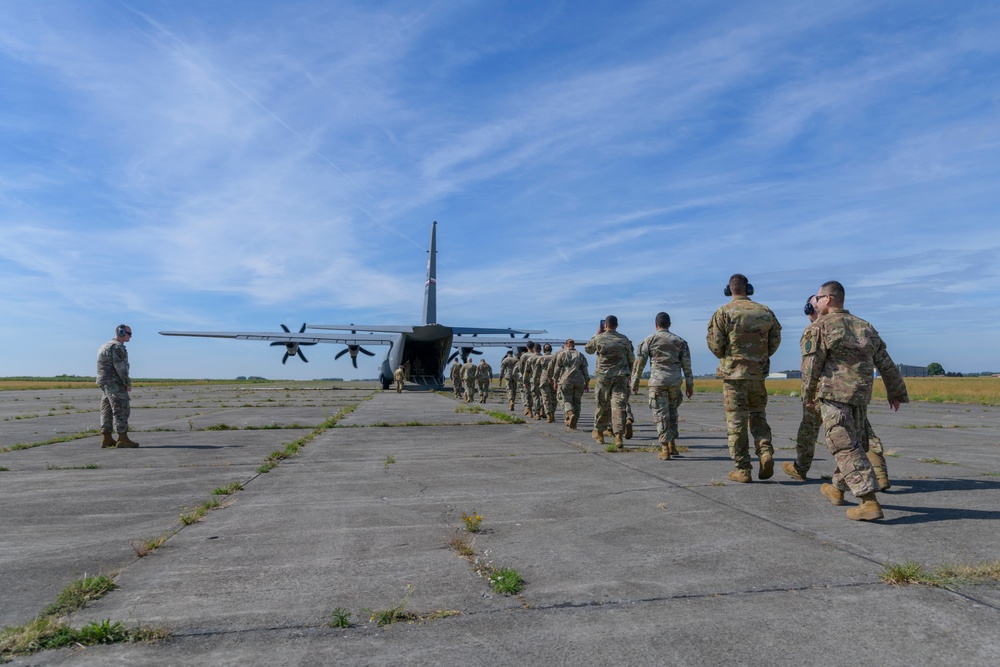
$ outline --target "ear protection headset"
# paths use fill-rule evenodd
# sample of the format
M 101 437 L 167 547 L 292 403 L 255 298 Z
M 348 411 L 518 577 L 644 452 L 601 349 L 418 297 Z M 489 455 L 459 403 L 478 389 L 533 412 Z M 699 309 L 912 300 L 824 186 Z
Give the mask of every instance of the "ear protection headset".
M 815 312 L 815 308 L 812 302 L 812 296 L 807 301 L 803 309 L 806 316 L 812 316 Z
M 126 325 L 122 324 L 123 325 L 119 325 L 116 331 L 118 337 L 124 337 L 128 334 Z
M 751 297 L 754 293 L 754 289 L 751 283 L 747 282 L 746 289 L 746 295 Z M 732 292 L 729 285 L 727 283 L 724 289 L 724 295 L 728 297 L 732 297 Z

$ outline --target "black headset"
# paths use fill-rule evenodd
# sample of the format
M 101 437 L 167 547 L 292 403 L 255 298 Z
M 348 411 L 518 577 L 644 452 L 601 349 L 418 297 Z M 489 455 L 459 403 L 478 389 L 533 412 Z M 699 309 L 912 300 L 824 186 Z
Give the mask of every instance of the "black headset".
M 122 324 L 123 325 L 119 325 L 116 331 L 118 337 L 124 337 L 128 334 L 127 327 L 126 325 Z
M 746 287 L 746 295 L 751 297 L 754 293 L 754 289 L 751 283 L 747 282 Z M 724 289 L 724 295 L 728 297 L 732 297 L 732 292 L 729 285 L 727 283 Z
M 810 296 L 805 305 L 803 310 L 805 315 L 809 316 L 813 315 L 816 311 L 812 303 L 812 296 Z

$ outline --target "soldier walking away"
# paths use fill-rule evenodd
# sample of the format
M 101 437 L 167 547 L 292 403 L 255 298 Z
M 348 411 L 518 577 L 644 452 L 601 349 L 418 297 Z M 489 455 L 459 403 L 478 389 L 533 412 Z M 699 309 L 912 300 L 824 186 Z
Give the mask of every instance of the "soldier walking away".
M 678 435 L 678 409 L 685 395 L 689 398 L 693 395 L 694 387 L 689 346 L 685 340 L 669 331 L 671 322 L 668 312 L 658 312 L 653 323 L 657 330 L 640 343 L 632 374 L 632 393 L 638 392 L 641 376 L 648 360 L 651 368 L 648 384 L 649 404 L 656 427 L 661 448 L 659 459 L 666 460 L 678 453 L 675 442 Z M 682 379 L 685 383 L 684 396 L 681 389 Z
M 509 410 L 513 411 L 516 398 L 518 378 L 516 370 L 517 368 L 518 360 L 514 355 L 514 351 L 509 351 L 500 364 L 499 384 L 506 389 Z
M 568 339 L 561 350 L 555 356 L 555 369 L 553 375 L 558 385 L 562 399 L 566 425 L 572 430 L 576 430 L 581 408 L 582 395 L 588 390 L 589 380 L 587 358 L 575 349 L 575 343 L 574 339 Z
M 102 448 L 134 448 L 140 445 L 128 438 L 128 422 L 130 414 L 130 393 L 132 386 L 129 371 L 130 367 L 127 352 L 124 343 L 131 340 L 132 330 L 128 325 L 120 324 L 116 329 L 114 338 L 100 347 L 97 358 L 96 384 L 100 386 L 103 393 L 100 405 L 101 415 Z M 112 427 L 118 434 L 117 442 L 112 436 Z
M 492 375 L 493 371 L 491 366 L 487 363 L 485 359 L 481 359 L 480 363 L 477 368 L 477 374 L 476 376 L 479 390 L 481 394 L 480 403 L 486 404 L 492 379 Z
M 477 367 L 470 356 L 467 360 L 461 367 L 461 371 L 463 386 L 465 393 L 465 402 L 470 403 L 475 400 Z
M 765 415 L 767 400 L 765 381 L 770 369 L 770 358 L 778 349 L 781 339 L 781 327 L 773 312 L 765 306 L 749 299 L 754 289 L 743 274 L 733 274 L 723 292 L 733 300 L 718 309 L 711 318 L 706 338 L 709 349 L 721 360 L 716 375 L 723 379 L 723 396 L 727 424 L 728 446 L 736 469 L 727 475 L 731 481 L 746 483 L 752 481 L 752 464 L 749 452 L 749 437 L 753 436 L 755 451 L 760 463 L 758 479 L 769 479 L 773 474 L 773 455 L 772 434 Z
M 521 384 L 522 400 L 524 407 L 524 416 L 533 417 L 534 400 L 531 391 L 532 379 L 531 374 L 531 370 L 533 366 L 533 359 L 536 355 L 534 342 L 528 340 L 525 344 L 526 351 L 522 354 L 518 362 L 517 369 L 520 376 Z
M 461 365 L 458 359 L 456 358 L 450 372 L 450 378 L 453 384 L 454 395 L 457 400 L 463 397 L 463 386 L 461 369 Z
M 816 444 L 822 423 L 819 407 L 803 402 L 802 407 L 803 412 L 796 439 L 796 460 L 783 462 L 782 468 L 787 475 L 796 481 L 805 482 L 814 457 Z M 865 428 L 869 445 L 867 456 L 873 468 L 881 491 L 889 489 L 891 485 L 888 477 L 887 466 L 882 443 L 872 428 L 870 422 L 866 417 Z M 814 294 L 807 301 L 803 309 L 811 324 L 819 318 L 816 306 L 816 298 Z M 800 338 L 800 347 L 803 342 Z
M 394 372 L 395 387 L 397 393 L 401 393 L 403 389 L 405 371 L 404 366 L 400 365 Z
M 554 423 L 555 402 L 555 384 L 554 380 L 555 358 L 552 354 L 552 345 L 546 342 L 543 346 L 543 353 L 538 359 L 538 384 L 542 409 L 548 423 Z
M 845 505 L 844 492 L 850 490 L 862 503 L 846 511 L 848 519 L 868 521 L 884 518 L 882 509 L 876 497 L 879 485 L 868 456 L 867 407 L 871 399 L 874 369 L 878 370 L 883 380 L 889 405 L 894 411 L 909 400 L 904 381 L 887 351 L 884 343 L 872 325 L 844 310 L 845 291 L 841 283 L 830 280 L 821 286 L 815 298 L 819 318 L 807 327 L 801 339 L 802 365 L 802 399 L 806 404 L 819 406 L 827 445 L 837 464 L 831 484 L 823 483 L 821 493 L 835 505 Z
M 632 343 L 627 337 L 617 331 L 618 323 L 617 316 L 609 315 L 601 323 L 597 333 L 585 346 L 585 352 L 596 355 L 594 376 L 596 405 L 594 429 L 591 436 L 599 443 L 604 444 L 603 433 L 610 426 L 615 438 L 615 446 L 620 450 L 624 449 L 624 438 L 626 433 L 629 391 L 629 380 L 635 360 Z

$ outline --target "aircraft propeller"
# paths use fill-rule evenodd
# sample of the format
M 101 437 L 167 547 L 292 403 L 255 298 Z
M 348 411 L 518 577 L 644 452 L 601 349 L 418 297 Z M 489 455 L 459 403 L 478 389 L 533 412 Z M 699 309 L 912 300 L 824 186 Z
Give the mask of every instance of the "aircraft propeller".
M 457 357 L 461 354 L 461 357 L 463 362 L 467 361 L 470 355 L 483 355 L 482 351 L 474 349 L 470 347 L 462 347 L 457 351 L 452 354 L 449 358 L 447 363 L 450 363 Z
M 316 343 L 275 342 L 274 342 L 269 346 L 284 346 L 286 351 L 282 359 L 282 364 L 285 364 L 290 356 L 299 356 L 305 362 L 309 362 L 299 347 L 309 345 L 315 345 Z M 289 329 L 285 324 L 280 324 L 281 328 L 287 333 L 291 333 Z M 301 327 L 298 333 L 303 333 L 306 328 L 306 322 Z
M 375 356 L 375 354 L 358 345 L 349 345 L 335 356 L 337 360 L 345 354 L 350 353 L 351 358 L 354 368 L 357 368 L 357 354 L 360 352 L 368 356 Z

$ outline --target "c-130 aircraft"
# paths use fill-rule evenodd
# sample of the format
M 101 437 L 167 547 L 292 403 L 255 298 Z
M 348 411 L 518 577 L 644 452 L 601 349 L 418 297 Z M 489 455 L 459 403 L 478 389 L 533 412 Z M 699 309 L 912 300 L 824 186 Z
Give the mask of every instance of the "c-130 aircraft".
M 349 354 L 356 369 L 358 352 L 375 357 L 365 346 L 390 346 L 379 370 L 379 379 L 383 389 L 388 389 L 393 380 L 393 371 L 401 365 L 409 369 L 409 382 L 428 387 L 444 386 L 444 376 L 447 364 L 457 356 L 465 360 L 472 354 L 482 354 L 477 348 L 490 347 L 506 347 L 519 352 L 530 335 L 546 333 L 546 330 L 450 326 L 436 323 L 436 221 L 432 223 L 425 289 L 422 324 L 411 326 L 377 325 L 303 325 L 297 333 L 282 325 L 283 332 L 218 332 L 160 331 L 160 335 L 220 338 L 271 342 L 272 346 L 284 345 L 285 351 L 282 364 L 295 355 L 308 362 L 300 347 L 323 343 L 339 344 L 347 346 L 334 359 Z M 539 344 L 562 345 L 563 339 L 531 339 Z M 307 329 L 350 332 L 345 334 L 306 333 Z M 481 334 L 506 337 L 480 337 Z M 448 354 L 454 348 L 456 352 Z

